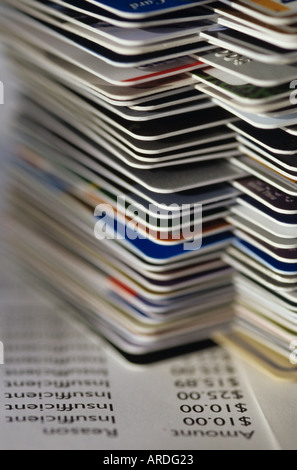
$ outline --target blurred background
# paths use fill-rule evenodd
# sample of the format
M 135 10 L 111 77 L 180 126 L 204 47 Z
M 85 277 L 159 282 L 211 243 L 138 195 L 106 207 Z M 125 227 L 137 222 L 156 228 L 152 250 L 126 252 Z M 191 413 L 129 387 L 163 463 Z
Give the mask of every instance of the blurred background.
M 4 104 L 0 104 L 0 207 L 2 210 L 5 198 L 5 185 L 7 178 L 7 164 L 9 161 L 9 154 L 11 150 L 10 130 L 14 113 L 17 107 L 18 99 L 18 86 L 15 80 L 8 61 L 5 56 L 3 45 L 0 45 L 0 79 L 4 85 Z

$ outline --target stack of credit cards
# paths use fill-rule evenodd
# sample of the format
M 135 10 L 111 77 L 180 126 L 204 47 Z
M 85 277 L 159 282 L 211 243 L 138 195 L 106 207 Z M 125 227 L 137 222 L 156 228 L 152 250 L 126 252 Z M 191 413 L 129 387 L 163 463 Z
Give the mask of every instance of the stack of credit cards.
M 297 167 L 297 110 L 296 106 L 297 66 L 297 2 L 277 0 L 241 0 L 235 2 L 225 0 L 212 4 L 213 11 L 218 14 L 217 25 L 200 34 L 212 44 L 218 46 L 217 50 L 204 52 L 201 57 L 210 67 L 195 72 L 201 83 L 196 87 L 211 97 L 213 101 L 239 118 L 238 122 L 229 124 L 230 130 L 235 131 L 241 156 L 232 159 L 234 165 L 246 172 L 248 176 L 241 178 L 233 184 L 241 193 L 227 220 L 235 227 L 236 240 L 228 250 L 225 259 L 239 272 L 235 279 L 238 296 L 236 309 L 238 314 L 232 333 L 221 339 L 227 344 L 232 344 L 255 359 L 257 363 L 280 377 L 296 379 L 297 365 Z
M 58 0 L 52 1 L 10 0 L 1 2 L 1 24 L 7 49 L 23 86 L 23 105 L 16 123 L 17 156 L 12 171 L 13 189 L 10 196 L 14 215 L 12 239 L 26 267 L 75 306 L 85 320 L 123 352 L 136 357 L 176 348 L 209 338 L 214 330 L 224 328 L 231 322 L 233 297 L 232 268 L 221 258 L 233 237 L 231 223 L 225 220 L 241 191 L 231 184 L 248 173 L 229 161 L 241 155 L 236 138 L 237 131 L 228 127 L 239 120 L 234 114 L 215 103 L 212 98 L 195 88 L 201 83 L 197 74 L 209 68 L 201 57 L 212 55 L 217 48 L 202 37 L 202 33 L 213 27 L 218 17 L 207 1 L 173 0 L 153 1 Z M 281 90 L 279 99 L 286 99 Z

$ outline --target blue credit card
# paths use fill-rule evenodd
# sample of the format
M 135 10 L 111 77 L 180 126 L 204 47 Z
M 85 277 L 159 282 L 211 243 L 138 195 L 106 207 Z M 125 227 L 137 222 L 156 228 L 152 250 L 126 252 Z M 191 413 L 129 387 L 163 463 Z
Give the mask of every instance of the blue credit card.
M 177 245 L 161 245 L 150 240 L 140 233 L 127 233 L 127 227 L 116 219 L 114 219 L 105 213 L 102 217 L 94 217 L 99 222 L 97 231 L 105 230 L 105 224 L 106 226 L 106 239 L 111 238 L 118 241 L 126 246 L 128 250 L 132 251 L 142 258 L 150 259 L 153 262 L 161 262 L 172 261 L 176 258 L 182 257 L 191 253 L 196 253 L 201 250 L 212 247 L 215 249 L 223 243 L 230 241 L 234 238 L 232 232 L 225 232 L 203 238 L 201 242 L 197 245 L 197 249 L 194 249 L 194 245 L 187 249 L 185 244 L 182 243 Z
M 247 242 L 243 240 L 239 239 L 234 242 L 234 245 L 240 250 L 263 265 L 271 270 L 276 272 L 280 274 L 287 275 L 297 274 L 297 263 L 289 263 L 281 262 L 270 256 L 266 253 Z
M 207 3 L 205 0 L 149 0 L 132 0 L 128 1 L 122 0 L 86 0 L 89 2 L 121 17 L 130 19 L 141 18 L 146 18 L 149 16 L 155 16 L 159 14 L 170 13 L 170 12 L 180 10 Z

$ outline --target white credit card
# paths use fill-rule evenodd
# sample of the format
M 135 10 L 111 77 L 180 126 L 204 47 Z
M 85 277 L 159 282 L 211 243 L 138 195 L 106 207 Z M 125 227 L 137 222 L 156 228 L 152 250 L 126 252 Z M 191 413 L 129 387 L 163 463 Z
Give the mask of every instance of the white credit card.
M 214 103 L 222 107 L 236 116 L 242 119 L 248 123 L 256 127 L 263 129 L 278 129 L 282 128 L 287 125 L 292 125 L 297 124 L 297 112 L 291 114 L 287 114 L 279 116 L 272 117 L 267 115 L 256 114 L 249 112 L 244 111 L 234 107 L 221 99 L 213 98 Z
M 205 66 L 202 62 L 189 56 L 182 57 L 168 61 L 163 62 L 145 67 L 136 68 L 119 68 L 111 65 L 98 58 L 90 50 L 83 48 L 79 49 L 73 42 L 53 32 L 48 32 L 37 27 L 35 22 L 23 17 L 20 22 L 20 26 L 16 26 L 15 21 L 5 20 L 10 23 L 16 35 L 28 41 L 34 48 L 38 43 L 38 47 L 50 53 L 54 56 L 59 57 L 89 72 L 106 81 L 115 85 L 127 86 L 138 85 L 161 78 L 177 75 L 184 72 L 188 72 L 196 68 Z M 34 30 L 34 35 L 31 31 Z
M 284 238 L 274 234 L 268 231 L 268 228 L 264 228 L 260 227 L 254 222 L 244 217 L 245 214 L 239 215 L 239 210 L 237 214 L 234 212 L 227 217 L 227 221 L 233 225 L 240 230 L 246 231 L 260 240 L 273 246 L 280 249 L 288 249 L 288 250 L 297 248 L 297 238 Z
M 252 84 L 259 86 L 267 87 L 274 86 L 289 82 L 296 77 L 297 71 L 297 65 L 295 64 L 278 66 L 280 65 L 272 65 L 267 64 L 263 67 L 263 63 L 257 61 L 246 57 L 235 54 L 233 52 L 220 49 L 217 50 L 200 54 L 199 59 L 204 62 L 213 67 L 216 67 Z M 200 34 L 203 36 L 204 32 Z
M 273 218 L 266 217 L 266 214 L 257 210 L 251 206 L 235 206 L 231 208 L 231 213 L 242 217 L 253 223 L 258 224 L 260 228 L 270 232 L 274 235 L 278 237 L 284 236 L 283 238 L 293 239 L 297 238 L 297 231 L 296 227 L 285 226 L 280 224 L 272 219 Z
M 264 115 L 268 117 L 274 117 L 273 113 L 277 112 L 278 109 L 283 110 L 288 103 L 288 98 L 282 99 L 278 101 L 274 102 L 270 102 L 257 104 L 252 102 L 252 99 L 249 103 L 247 102 L 237 101 L 236 99 L 226 96 L 223 92 L 205 84 L 200 84 L 195 86 L 196 89 L 217 100 L 231 106 L 240 113 L 240 112 L 252 114 L 259 114 Z M 284 112 L 287 113 L 287 110 Z

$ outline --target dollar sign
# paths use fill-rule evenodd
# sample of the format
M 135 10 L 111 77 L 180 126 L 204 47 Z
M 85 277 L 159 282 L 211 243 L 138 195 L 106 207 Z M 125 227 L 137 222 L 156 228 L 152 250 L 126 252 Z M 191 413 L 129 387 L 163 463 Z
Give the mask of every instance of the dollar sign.
M 237 390 L 236 390 L 232 392 L 233 399 L 234 398 L 238 400 L 239 400 L 243 398 L 243 396 L 241 392 Z
M 252 424 L 250 418 L 248 417 L 243 417 L 239 418 L 239 421 L 243 424 L 241 425 L 247 427 L 250 426 Z
M 237 408 L 237 411 L 241 413 L 245 413 L 247 410 L 246 405 L 244 404 L 239 403 L 235 405 L 235 408 Z

